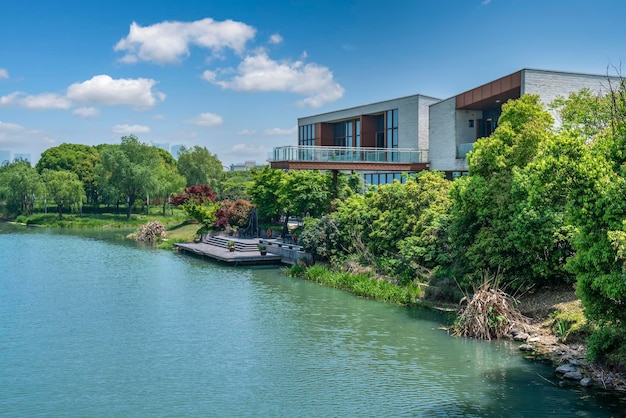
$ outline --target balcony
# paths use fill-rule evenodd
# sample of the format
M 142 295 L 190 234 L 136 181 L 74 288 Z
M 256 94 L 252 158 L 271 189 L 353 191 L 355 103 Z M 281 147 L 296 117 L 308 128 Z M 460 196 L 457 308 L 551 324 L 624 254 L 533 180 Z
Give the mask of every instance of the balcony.
M 427 168 L 428 160 L 428 151 L 410 149 L 333 147 L 313 146 L 286 146 L 274 148 L 270 163 L 273 168 L 290 169 L 328 169 L 351 170 L 376 170 L 399 171 L 420 171 Z
M 465 159 L 468 153 L 473 150 L 474 143 L 470 143 L 465 143 L 457 144 L 457 151 L 456 158 L 459 159 Z

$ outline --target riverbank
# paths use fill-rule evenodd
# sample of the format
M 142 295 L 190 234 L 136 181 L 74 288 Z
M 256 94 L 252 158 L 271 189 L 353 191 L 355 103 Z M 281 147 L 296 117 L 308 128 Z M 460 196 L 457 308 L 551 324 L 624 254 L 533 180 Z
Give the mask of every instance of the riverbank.
M 542 377 L 557 386 L 577 385 L 626 393 L 626 374 L 614 372 L 598 364 L 592 363 L 586 360 L 587 350 L 584 342 L 589 330 L 583 315 L 581 303 L 571 285 L 552 288 L 543 288 L 537 291 L 529 291 L 518 298 L 520 311 L 529 321 L 529 328 L 524 332 L 511 333 L 510 338 L 520 343 L 519 347 L 525 356 L 534 360 L 548 362 L 554 366 L 554 376 Z M 297 265 L 288 270 L 290 275 L 304 278 L 331 287 L 343 289 L 357 296 L 403 305 L 418 305 L 448 313 L 458 311 L 458 305 L 450 304 L 439 306 L 425 300 L 419 287 L 412 286 L 408 288 L 392 284 L 382 279 L 373 278 L 367 274 L 353 274 L 345 272 L 335 272 L 327 267 L 316 265 L 307 268 Z
M 591 386 L 607 390 L 613 390 L 626 393 L 626 374 L 613 371 L 598 364 L 592 363 L 587 360 L 587 351 L 585 340 L 587 330 L 582 311 L 580 300 L 576 297 L 574 289 L 570 286 L 562 286 L 554 288 L 544 288 L 536 292 L 528 292 L 519 298 L 519 306 L 521 313 L 530 319 L 533 331 L 529 333 L 527 338 L 513 338 L 523 342 L 519 348 L 535 359 L 551 362 L 555 368 L 555 375 L 560 379 L 556 382 L 559 386 L 574 385 L 578 384 L 585 387 Z

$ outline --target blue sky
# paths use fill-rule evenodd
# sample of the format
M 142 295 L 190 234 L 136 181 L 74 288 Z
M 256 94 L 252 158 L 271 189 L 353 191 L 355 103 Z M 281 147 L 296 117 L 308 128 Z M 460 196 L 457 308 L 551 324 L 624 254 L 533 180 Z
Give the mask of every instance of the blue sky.
M 205 146 L 226 165 L 252 159 L 262 164 L 274 146 L 297 144 L 296 118 L 414 94 L 446 98 L 523 68 L 606 74 L 609 66 L 619 67 L 626 58 L 626 2 L 619 0 L 580 1 L 576 0 L 387 0 L 244 1 L 232 0 L 142 0 L 60 1 L 2 0 L 0 4 L 0 150 L 30 154 L 34 163 L 45 149 L 67 142 L 89 144 L 118 143 L 122 135 L 135 134 L 143 142 Z

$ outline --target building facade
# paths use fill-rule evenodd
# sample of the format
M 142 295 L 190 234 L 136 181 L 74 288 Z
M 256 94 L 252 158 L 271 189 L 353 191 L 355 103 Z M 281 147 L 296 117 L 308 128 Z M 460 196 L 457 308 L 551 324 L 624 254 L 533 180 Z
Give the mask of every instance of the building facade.
M 362 173 L 367 184 L 384 184 L 400 178 L 402 173 L 413 173 L 427 168 L 428 157 L 429 107 L 441 99 L 418 95 L 404 97 L 298 119 L 298 146 L 279 147 L 275 149 L 271 164 L 272 168 L 291 169 L 313 169 L 350 171 Z
M 510 100 L 519 98 L 525 94 L 538 94 L 545 105 L 557 98 L 587 88 L 596 93 L 604 93 L 608 86 L 608 76 L 528 69 L 523 69 L 514 73 L 466 91 L 450 98 L 443 100 L 418 94 L 376 103 L 305 117 L 298 119 L 298 145 L 275 148 L 270 163 L 272 168 L 283 169 L 312 169 L 350 171 L 362 174 L 366 184 L 385 184 L 401 178 L 402 173 L 414 173 L 426 169 L 443 171 L 450 179 L 465 174 L 468 170 L 466 157 L 478 138 L 489 136 L 497 127 L 503 104 Z
M 429 169 L 443 171 L 451 178 L 467 173 L 468 168 L 466 154 L 473 149 L 473 143 L 479 138 L 489 136 L 496 128 L 503 104 L 512 99 L 517 99 L 526 94 L 537 94 L 545 106 L 558 97 L 587 88 L 596 93 L 603 94 L 608 86 L 607 76 L 529 69 L 524 69 L 514 73 L 477 87 L 432 105 L 429 111 L 430 125 L 429 140 Z

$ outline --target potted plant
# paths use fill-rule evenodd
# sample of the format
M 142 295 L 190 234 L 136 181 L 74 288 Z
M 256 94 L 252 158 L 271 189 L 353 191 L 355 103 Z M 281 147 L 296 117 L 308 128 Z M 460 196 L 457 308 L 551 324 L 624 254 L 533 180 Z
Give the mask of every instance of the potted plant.
M 259 244 L 258 247 L 259 250 L 261 255 L 266 255 L 267 253 L 266 249 L 267 249 L 266 245 L 262 244 Z
M 233 241 L 228 241 L 227 246 L 230 252 L 234 252 L 235 250 L 236 243 Z

